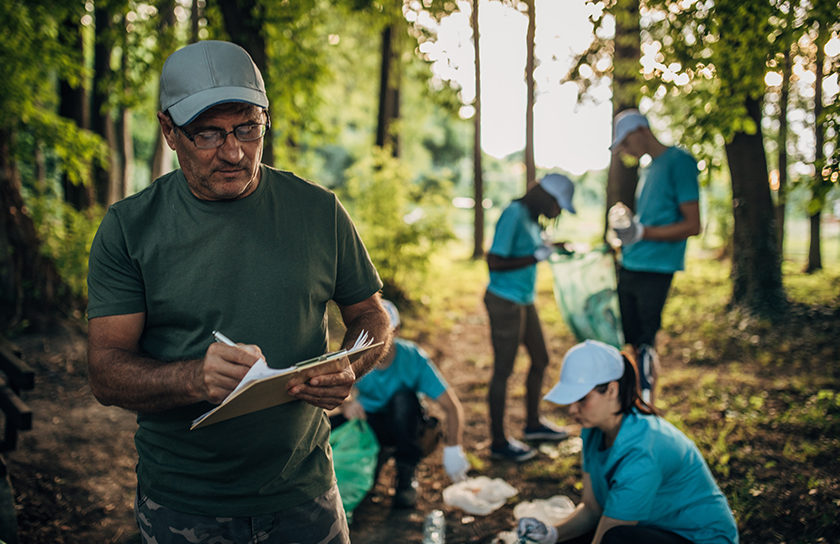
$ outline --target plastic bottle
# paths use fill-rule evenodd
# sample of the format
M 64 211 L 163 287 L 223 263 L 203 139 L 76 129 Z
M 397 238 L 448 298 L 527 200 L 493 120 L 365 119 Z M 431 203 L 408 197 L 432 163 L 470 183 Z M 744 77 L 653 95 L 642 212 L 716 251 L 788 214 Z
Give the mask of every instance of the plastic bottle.
M 425 518 L 423 532 L 423 544 L 445 544 L 445 517 L 443 511 L 436 509 L 430 512 Z
M 616 250 L 623 246 L 615 231 L 618 229 L 626 229 L 632 225 L 633 217 L 633 212 L 622 202 L 618 202 L 609 209 L 607 216 L 609 228 L 606 234 L 606 242 Z
M 618 202 L 610 208 L 608 215 L 608 221 L 609 225 L 612 229 L 619 230 L 628 228 L 632 225 L 633 217 L 633 212 L 622 202 Z

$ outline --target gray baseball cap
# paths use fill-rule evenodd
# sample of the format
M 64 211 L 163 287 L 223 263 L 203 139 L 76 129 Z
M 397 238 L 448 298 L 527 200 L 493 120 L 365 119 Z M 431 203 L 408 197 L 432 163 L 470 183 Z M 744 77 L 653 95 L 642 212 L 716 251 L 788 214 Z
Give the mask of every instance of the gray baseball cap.
M 160 95 L 161 111 L 168 111 L 177 126 L 186 125 L 207 109 L 218 104 L 230 102 L 244 102 L 266 109 L 269 104 L 263 79 L 259 70 L 245 49 L 230 42 L 207 40 L 188 45 L 172 53 L 164 64 L 160 79 Z

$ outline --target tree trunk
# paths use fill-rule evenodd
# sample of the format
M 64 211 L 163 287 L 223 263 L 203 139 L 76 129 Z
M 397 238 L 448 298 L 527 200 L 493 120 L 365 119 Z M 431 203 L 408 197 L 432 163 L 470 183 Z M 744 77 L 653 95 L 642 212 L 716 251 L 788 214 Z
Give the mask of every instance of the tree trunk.
M 225 29 L 233 42 L 243 47 L 251 56 L 262 75 L 269 99 L 271 95 L 271 84 L 268 71 L 267 50 L 264 34 L 262 30 L 265 24 L 265 9 L 261 3 L 256 0 L 219 0 L 219 6 L 222 12 Z M 274 165 L 273 140 L 272 132 L 268 131 L 265 135 L 262 162 L 268 165 Z
M 176 0 L 161 0 L 158 6 L 160 17 L 160 38 L 158 42 L 160 57 L 166 58 L 173 52 L 176 46 L 174 31 L 177 21 L 175 13 Z M 152 158 L 149 166 L 151 182 L 172 170 L 173 158 L 173 153 L 166 143 L 161 130 L 157 128 Z M 157 96 L 156 107 L 160 106 L 159 89 L 157 89 Z M 193 1 L 193 12 L 197 9 L 197 0 Z
M 483 175 L 481 141 L 481 80 L 479 36 L 479 0 L 473 0 L 472 5 L 473 10 L 471 18 L 473 30 L 473 40 L 475 60 L 474 138 L 473 155 L 474 177 L 474 248 L 472 258 L 477 259 L 484 257 L 484 236 Z
M 96 202 L 105 206 L 109 205 L 116 201 L 113 189 L 119 182 L 113 178 L 118 175 L 120 162 L 116 138 L 116 130 L 107 105 L 109 96 L 112 70 L 110 65 L 112 53 L 112 40 L 109 36 L 113 28 L 110 9 L 101 8 L 97 6 L 94 11 L 96 26 L 96 35 L 94 47 L 94 70 L 91 112 L 91 129 L 102 138 L 107 144 L 108 151 L 107 166 L 104 167 L 97 163 L 93 167 L 93 189 Z
M 768 317 L 775 317 L 786 308 L 786 297 L 783 289 L 773 206 L 768 181 L 767 165 L 761 130 L 761 104 L 757 99 L 747 98 L 745 105 L 749 116 L 757 127 L 755 133 L 738 132 L 725 147 L 731 177 L 734 221 L 733 231 L 732 280 L 733 287 L 731 305 L 742 307 L 752 313 Z
M 821 213 L 828 190 L 823 181 L 822 168 L 825 162 L 824 144 L 825 130 L 823 116 L 822 91 L 824 72 L 823 68 L 825 60 L 824 46 L 828 39 L 824 24 L 817 23 L 819 27 L 816 46 L 814 111 L 815 127 L 814 181 L 812 187 L 812 203 L 814 211 L 810 216 L 810 233 L 808 257 L 808 262 L 804 272 L 809 273 L 822 269 L 821 252 Z
M 79 127 L 85 129 L 89 128 L 88 119 L 87 94 L 81 82 L 73 87 L 69 81 L 62 79 L 59 82 L 59 105 L 58 112 L 60 116 L 71 120 Z M 83 210 L 89 208 L 94 202 L 93 186 L 91 182 L 75 184 L 71 182 L 66 173 L 62 173 L 62 185 L 65 201 L 77 210 Z M 62 23 L 61 38 L 67 48 L 77 50 L 79 59 L 84 58 L 84 44 L 77 13 L 71 12 Z
M 379 102 L 376 136 L 376 145 L 383 148 L 389 148 L 393 157 L 399 157 L 400 153 L 399 144 L 399 137 L 394 126 L 394 121 L 399 120 L 400 84 L 399 49 L 398 27 L 394 24 L 390 24 L 382 31 Z
M 526 39 L 526 66 L 525 70 L 526 90 L 526 128 L 525 132 L 526 140 L 524 153 L 525 157 L 526 183 L 526 191 L 536 183 L 536 173 L 534 152 L 534 123 L 535 89 L 534 73 L 535 67 L 535 0 L 526 0 L 528 15 L 528 23 Z
M 131 111 L 125 108 L 121 108 L 119 121 L 117 125 L 118 129 L 118 138 L 121 154 L 123 158 L 121 170 L 116 178 L 120 183 L 114 188 L 115 194 L 115 199 L 119 200 L 133 193 L 134 189 L 133 185 L 134 171 L 134 154 L 131 123 Z
M 57 321 L 59 317 L 74 306 L 72 296 L 61 280 L 51 260 L 44 257 L 40 250 L 40 244 L 34 224 L 28 215 L 22 199 L 19 174 L 12 158 L 12 150 L 14 146 L 14 132 L 8 128 L 0 128 L 0 332 L 23 324 L 35 330 L 44 330 Z
M 613 116 L 624 110 L 638 107 L 640 92 L 640 84 L 638 77 L 640 55 L 640 17 L 639 0 L 618 0 L 613 9 L 616 27 L 615 31 L 613 63 L 612 96 Z M 604 235 L 607 230 L 606 211 L 619 200 L 635 210 L 635 195 L 638 182 L 638 165 L 626 166 L 618 153 L 611 156 L 608 172 L 605 213 L 604 218 Z
M 789 36 L 785 45 L 780 96 L 778 146 L 778 184 L 776 205 L 775 209 L 778 250 L 780 258 L 784 260 L 785 217 L 786 211 L 788 166 L 787 143 L 788 125 L 787 114 L 789 105 L 790 83 L 792 71 L 792 63 L 791 50 L 792 44 Z M 793 9 L 788 18 L 788 26 L 785 30 L 789 33 L 793 24 Z
M 202 17 L 202 4 L 204 3 L 197 0 L 192 0 L 190 15 L 190 36 L 189 40 L 191 44 L 199 41 L 199 35 L 200 21 Z M 173 15 L 174 17 L 174 4 L 172 8 Z

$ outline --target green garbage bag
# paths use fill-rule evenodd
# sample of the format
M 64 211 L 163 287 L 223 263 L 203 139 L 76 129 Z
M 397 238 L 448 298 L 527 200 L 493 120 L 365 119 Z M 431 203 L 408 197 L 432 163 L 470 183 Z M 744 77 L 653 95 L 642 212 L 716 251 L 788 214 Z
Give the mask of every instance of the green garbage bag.
M 549 259 L 553 277 L 555 299 L 568 326 L 579 342 L 588 339 L 598 340 L 621 349 L 624 343 L 622 326 L 616 288 L 615 264 L 607 245 L 589 252 L 555 253 Z
M 379 449 L 379 445 L 374 433 L 366 421 L 359 419 L 347 421 L 331 431 L 329 442 L 332 450 L 334 468 L 344 509 L 349 523 L 352 521 L 352 512 L 361 502 L 373 486 Z

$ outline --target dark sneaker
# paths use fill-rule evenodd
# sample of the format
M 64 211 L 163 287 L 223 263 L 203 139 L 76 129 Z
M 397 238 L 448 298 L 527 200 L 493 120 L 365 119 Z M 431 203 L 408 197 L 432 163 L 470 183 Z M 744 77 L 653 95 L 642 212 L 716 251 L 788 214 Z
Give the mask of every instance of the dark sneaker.
M 501 447 L 491 447 L 491 457 L 495 459 L 499 459 L 517 462 L 523 462 L 533 458 L 537 452 L 525 444 L 515 439 L 509 439 L 507 443 Z
M 418 494 L 418 483 L 415 476 L 416 465 L 398 462 L 396 465 L 396 487 L 393 504 L 394 508 L 412 508 L 416 505 Z
M 565 440 L 569 435 L 567 431 L 552 424 L 547 422 L 542 422 L 537 427 L 526 427 L 523 435 L 524 439 L 529 440 L 558 441 Z
M 415 479 L 408 487 L 397 488 L 394 496 L 393 505 L 396 508 L 405 509 L 410 508 L 414 508 L 416 505 L 418 493 L 417 489 L 418 485 Z

